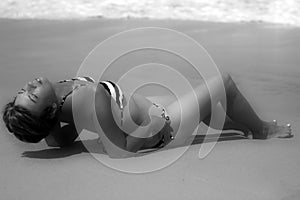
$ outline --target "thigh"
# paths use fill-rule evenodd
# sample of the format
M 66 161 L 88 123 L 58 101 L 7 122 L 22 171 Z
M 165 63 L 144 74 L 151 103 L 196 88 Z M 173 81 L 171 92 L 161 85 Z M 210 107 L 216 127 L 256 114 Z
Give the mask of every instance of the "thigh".
M 150 106 L 152 106 L 152 102 L 140 95 L 136 94 L 134 94 L 129 97 L 126 93 L 124 94 L 126 101 L 126 103 L 124 107 L 123 114 L 123 123 L 122 127 L 123 131 L 129 134 L 136 130 L 138 127 L 148 122 L 150 122 L 149 114 L 148 113 Z M 121 118 L 120 113 L 120 111 L 117 106 L 114 106 L 113 110 L 114 110 L 116 116 Z M 121 119 L 120 120 L 117 121 L 121 121 Z
M 222 79 L 218 77 L 213 77 L 204 84 L 202 84 L 195 88 L 193 92 L 188 93 L 179 98 L 180 105 L 178 101 L 174 102 L 167 107 L 167 112 L 169 113 L 171 120 L 171 125 L 175 133 L 175 139 L 172 143 L 176 145 L 180 144 L 181 145 L 185 143 L 186 139 L 188 139 L 196 129 L 200 122 L 210 116 L 212 111 L 212 106 L 216 106 L 218 102 L 224 100 L 225 96 L 224 84 Z M 180 124 L 181 126 L 181 131 L 178 131 Z M 200 119 L 198 121 L 194 119 Z

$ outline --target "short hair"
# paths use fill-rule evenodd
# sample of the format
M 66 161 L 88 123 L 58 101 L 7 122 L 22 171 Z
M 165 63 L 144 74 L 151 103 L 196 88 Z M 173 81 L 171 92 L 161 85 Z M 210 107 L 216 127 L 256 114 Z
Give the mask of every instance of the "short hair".
M 58 121 L 58 116 L 51 117 L 50 113 L 52 110 L 51 106 L 47 107 L 42 111 L 41 116 L 36 116 L 32 114 L 29 110 L 21 106 L 15 104 L 15 97 L 14 100 L 6 105 L 3 112 L 3 119 L 8 130 L 16 136 L 20 140 L 24 142 L 32 143 L 36 143 L 40 141 L 44 138 L 48 136 L 50 132 Z

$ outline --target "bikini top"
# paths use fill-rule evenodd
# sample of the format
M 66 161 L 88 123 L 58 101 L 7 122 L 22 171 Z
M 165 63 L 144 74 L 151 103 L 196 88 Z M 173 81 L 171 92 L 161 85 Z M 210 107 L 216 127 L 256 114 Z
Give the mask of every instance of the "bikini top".
M 121 111 L 121 119 L 124 119 L 123 118 L 123 112 L 125 100 L 124 95 L 120 87 L 115 83 L 111 81 L 100 81 L 99 84 L 101 84 L 110 95 L 113 100 L 114 100 L 119 107 Z M 81 81 L 86 82 L 95 83 L 95 81 L 93 78 L 85 76 L 86 77 L 75 77 L 71 79 L 68 79 L 57 82 L 59 83 L 72 82 L 77 81 Z M 60 110 L 61 109 L 68 96 L 72 94 L 78 87 L 85 85 L 86 84 L 80 84 L 75 86 L 74 86 L 72 90 L 65 95 L 62 99 L 60 106 Z M 122 122 L 124 120 L 120 121 Z
M 95 82 L 94 79 L 93 79 L 90 77 L 75 77 L 71 79 L 67 79 L 59 81 L 57 82 L 60 83 L 71 82 L 78 81 L 82 81 L 94 83 Z M 59 108 L 61 109 L 66 100 L 68 96 L 72 94 L 74 90 L 75 90 L 79 87 L 83 85 L 81 84 L 79 85 L 77 85 L 73 87 L 73 89 L 64 96 L 62 98 Z

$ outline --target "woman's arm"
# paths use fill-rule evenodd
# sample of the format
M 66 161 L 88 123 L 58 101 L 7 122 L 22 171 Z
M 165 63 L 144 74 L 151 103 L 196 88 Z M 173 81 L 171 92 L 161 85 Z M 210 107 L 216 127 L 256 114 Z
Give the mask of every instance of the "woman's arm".
M 139 132 L 134 132 L 139 135 L 135 135 L 135 133 L 133 136 L 129 135 L 126 138 L 126 150 L 132 152 L 136 152 L 141 149 L 141 148 L 145 143 L 147 138 L 152 134 L 151 121 L 150 122 L 146 122 L 142 124 L 138 130 L 137 131 Z
M 129 132 L 124 132 L 119 126 L 115 120 L 113 116 L 117 116 L 120 112 L 119 107 L 112 101 L 110 96 L 100 84 L 96 90 L 95 103 L 97 118 L 97 122 L 100 124 L 95 124 L 98 133 L 101 141 L 103 144 L 105 149 L 110 157 L 119 158 L 131 156 L 141 148 L 144 144 L 146 140 L 151 134 L 153 129 L 159 127 L 163 127 L 164 121 L 163 119 L 156 117 L 155 121 L 149 115 L 149 109 L 153 104 L 147 99 L 139 95 L 133 95 L 129 100 L 128 105 L 125 106 L 130 109 L 124 110 L 124 122 L 123 127 L 127 127 L 127 131 L 129 129 L 133 130 Z M 132 131 L 135 133 L 132 135 Z
M 63 125 L 65 126 L 60 126 L 60 124 L 58 124 L 53 131 L 51 131 L 49 135 L 45 138 L 45 140 L 48 146 L 53 147 L 63 147 L 71 145 L 75 140 L 78 136 L 78 134 L 75 125 L 71 124 Z
M 133 136 L 130 136 L 133 134 L 127 136 L 127 148 L 134 152 L 135 152 L 141 149 L 145 143 L 150 141 L 147 139 L 153 139 L 158 140 L 162 137 L 152 137 L 157 134 L 162 134 L 158 133 L 164 128 L 166 121 L 161 117 L 162 111 L 163 113 L 162 107 L 158 107 L 154 105 L 151 101 L 143 96 L 136 94 L 134 94 L 130 100 L 129 105 L 131 116 L 139 116 L 135 118 L 135 123 L 139 125 L 139 128 L 135 132 Z M 138 112 L 138 115 L 135 115 L 135 112 Z M 132 109 L 134 107 L 137 109 Z M 132 137 L 134 136 L 138 137 Z

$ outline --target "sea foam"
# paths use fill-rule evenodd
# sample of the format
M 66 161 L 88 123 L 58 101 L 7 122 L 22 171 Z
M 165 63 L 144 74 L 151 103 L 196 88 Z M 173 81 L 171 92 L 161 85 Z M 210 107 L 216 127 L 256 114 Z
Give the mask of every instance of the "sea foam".
M 0 17 L 5 18 L 12 18 L 23 19 L 21 18 L 56 19 L 89 18 L 92 17 L 117 18 L 139 18 L 162 19 L 200 20 L 203 21 L 229 22 L 264 22 L 286 24 L 296 26 L 300 26 L 300 0 L 117 0 L 27 0 L 0 0 Z

